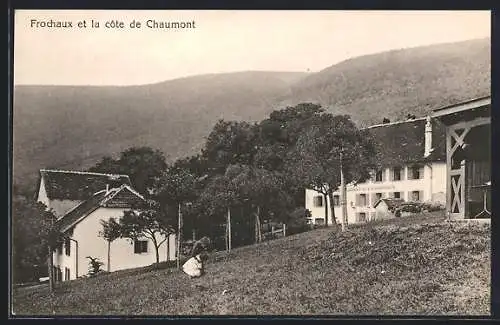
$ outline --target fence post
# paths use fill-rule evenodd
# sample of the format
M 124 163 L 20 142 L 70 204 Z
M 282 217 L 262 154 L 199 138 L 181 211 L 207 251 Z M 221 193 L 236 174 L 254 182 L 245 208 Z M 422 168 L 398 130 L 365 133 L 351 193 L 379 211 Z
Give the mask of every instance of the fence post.
M 286 224 L 283 224 L 283 236 L 286 237 Z
M 232 244 L 231 241 L 231 212 L 229 207 L 228 206 L 227 215 L 227 226 L 228 244 L 228 250 L 230 253 Z
M 177 267 L 179 270 L 180 266 L 181 248 L 181 243 L 182 237 L 181 239 L 182 227 L 182 218 L 181 205 L 179 202 L 178 209 L 178 224 L 177 243 Z
M 274 238 L 274 234 L 275 228 L 274 226 L 271 226 L 271 238 Z

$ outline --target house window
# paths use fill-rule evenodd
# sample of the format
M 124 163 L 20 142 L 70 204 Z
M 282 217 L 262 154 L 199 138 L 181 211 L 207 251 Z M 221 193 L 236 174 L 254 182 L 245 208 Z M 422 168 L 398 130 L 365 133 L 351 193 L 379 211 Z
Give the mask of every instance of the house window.
M 412 201 L 421 201 L 423 197 L 423 191 L 413 191 L 410 193 L 410 197 Z
M 375 180 L 376 182 L 380 182 L 384 181 L 384 171 L 382 170 L 380 170 L 376 172 L 375 176 Z
M 374 193 L 372 197 L 372 205 L 375 205 L 382 197 L 382 193 Z
M 148 241 L 146 240 L 138 240 L 134 241 L 134 252 L 135 254 L 146 253 L 148 252 Z
M 414 166 L 409 169 L 408 178 L 409 179 L 423 179 L 424 173 L 423 167 L 421 166 Z
M 339 195 L 334 195 L 333 198 L 333 202 L 334 206 L 339 206 L 340 204 L 340 199 Z
M 65 250 L 65 254 L 68 256 L 70 256 L 71 250 L 71 243 L 69 238 L 66 238 L 64 244 Z
M 315 224 L 318 225 L 324 225 L 325 223 L 324 218 L 315 218 Z
M 322 207 L 323 205 L 323 196 L 315 196 L 314 199 L 314 206 L 317 207 Z
M 359 212 L 358 215 L 358 222 L 366 222 L 366 213 L 364 212 Z
M 62 281 L 62 272 L 60 267 L 58 266 L 59 267 L 54 267 L 54 273 L 55 281 L 59 282 Z
M 65 275 L 64 277 L 65 281 L 66 281 L 70 280 L 70 269 L 66 267 L 65 268 Z
M 356 206 L 358 206 L 362 207 L 367 206 L 367 195 L 365 194 L 358 194 L 356 197 Z
M 393 195 L 394 198 L 396 198 L 400 199 L 401 197 L 401 192 L 394 192 Z
M 398 181 L 402 180 L 402 168 L 400 167 L 394 167 L 393 170 L 393 176 L 392 180 L 394 181 Z

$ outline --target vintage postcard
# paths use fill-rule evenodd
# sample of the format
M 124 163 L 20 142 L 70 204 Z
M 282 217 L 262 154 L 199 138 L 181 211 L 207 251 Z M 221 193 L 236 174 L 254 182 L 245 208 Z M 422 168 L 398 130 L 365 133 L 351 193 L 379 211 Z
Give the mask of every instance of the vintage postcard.
M 16 10 L 13 14 L 14 27 L 12 116 L 11 317 L 105 316 L 323 316 L 490 316 L 491 158 L 491 13 L 487 11 L 183 10 Z

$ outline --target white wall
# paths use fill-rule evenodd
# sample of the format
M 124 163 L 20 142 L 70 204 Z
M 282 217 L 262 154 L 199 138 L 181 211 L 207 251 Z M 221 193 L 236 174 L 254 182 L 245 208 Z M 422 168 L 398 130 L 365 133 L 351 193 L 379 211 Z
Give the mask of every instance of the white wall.
M 49 204 L 49 208 L 53 210 L 54 210 L 54 214 L 59 218 L 63 216 L 72 209 L 84 201 L 70 200 L 51 200 Z
M 308 208 L 312 215 L 313 223 L 315 218 L 323 218 L 324 220 L 325 213 L 325 209 L 324 205 L 320 207 L 316 207 L 314 204 L 314 197 L 318 196 L 322 196 L 323 198 L 323 205 L 325 199 L 323 195 L 315 191 L 310 189 L 306 189 L 305 194 L 305 202 L 306 208 L 307 210 Z M 328 208 L 328 224 L 331 225 L 332 223 L 331 209 L 330 200 L 331 199 L 327 198 Z
M 102 228 L 99 220 L 108 220 L 112 217 L 119 219 L 123 214 L 124 209 L 110 208 L 99 208 L 89 215 L 75 227 L 72 238 L 78 242 L 78 276 L 87 275 L 89 270 L 89 260 L 86 256 L 96 257 L 105 264 L 100 268 L 107 271 L 107 254 L 108 244 L 106 240 L 98 235 Z M 134 244 L 132 240 L 119 238 L 111 243 L 110 254 L 110 271 L 113 271 L 150 265 L 156 262 L 155 250 L 152 241 L 148 241 L 148 253 L 134 254 Z M 71 279 L 76 279 L 76 243 L 71 241 L 71 257 L 66 256 L 63 248 L 62 255 L 54 254 L 54 266 L 60 265 L 64 280 L 64 267 L 70 267 Z M 169 240 L 170 244 L 168 258 L 173 261 L 176 255 L 175 248 L 175 235 L 171 235 Z M 167 242 L 164 242 L 159 249 L 159 254 L 160 262 L 167 260 Z
M 391 181 L 392 172 L 388 167 L 385 171 L 385 179 L 381 182 L 377 182 L 369 181 L 355 186 L 347 185 L 347 207 L 348 223 L 358 223 L 357 214 L 361 212 L 365 212 L 367 221 L 375 214 L 373 195 L 376 193 L 382 193 L 385 197 L 389 197 L 389 193 L 396 192 L 404 192 L 402 197 L 406 202 L 412 199 L 408 196 L 408 192 L 415 191 L 423 191 L 423 198 L 419 201 L 430 201 L 444 203 L 446 190 L 446 164 L 443 162 L 437 162 L 424 167 L 424 176 L 420 179 L 408 179 L 408 166 L 403 167 L 402 180 L 398 181 Z M 314 196 L 319 195 L 318 193 L 310 189 L 306 189 L 306 209 L 310 209 L 312 216 L 312 220 L 325 217 L 324 207 L 314 207 Z M 356 205 L 356 194 L 363 193 L 367 195 L 367 205 L 363 207 Z M 341 206 L 335 206 L 335 218 L 339 224 L 341 221 Z M 331 214 L 329 210 L 328 217 L 331 225 Z M 340 192 L 336 191 L 333 195 L 340 195 Z
M 37 201 L 45 204 L 48 209 L 53 209 L 55 216 L 59 218 L 63 216 L 67 212 L 71 209 L 75 207 L 83 201 L 71 200 L 49 200 L 46 190 L 44 178 L 41 178 L 40 186 L 38 194 Z

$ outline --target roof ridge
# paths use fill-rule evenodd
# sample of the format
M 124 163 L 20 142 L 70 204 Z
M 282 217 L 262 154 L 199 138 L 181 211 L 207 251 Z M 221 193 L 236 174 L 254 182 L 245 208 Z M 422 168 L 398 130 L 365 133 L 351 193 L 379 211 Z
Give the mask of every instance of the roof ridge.
M 96 195 L 101 194 L 101 191 L 95 192 L 92 196 L 85 200 L 82 200 L 80 203 L 68 210 L 62 215 L 60 219 L 61 219 L 67 215 L 80 206 L 86 203 L 90 200 L 94 198 Z
M 80 171 L 60 170 L 54 169 L 40 169 L 40 172 L 54 172 L 63 173 L 78 174 L 89 175 L 108 176 L 120 176 L 129 178 L 129 175 L 125 174 L 121 174 L 101 173 L 96 172 Z
M 144 197 L 134 190 L 129 186 L 126 184 L 122 184 L 120 187 L 111 189 L 110 191 L 100 203 L 100 205 L 102 205 L 114 198 L 120 191 L 126 188 L 143 200 L 144 200 Z M 110 192 L 113 191 L 113 193 Z
M 372 125 L 361 129 L 363 129 L 363 130 L 367 129 L 376 128 L 374 127 L 388 126 L 406 123 L 410 123 L 416 121 L 426 120 L 428 116 L 424 116 L 426 117 L 421 117 L 413 119 L 408 119 L 408 120 L 385 123 L 383 123 Z
M 491 93 L 490 95 L 472 98 L 471 99 L 444 106 L 440 106 L 440 107 L 434 109 L 434 112 L 443 110 L 445 109 L 463 105 L 469 104 L 482 101 L 489 99 L 491 100 Z

